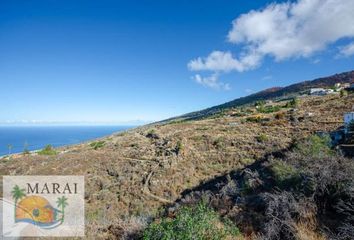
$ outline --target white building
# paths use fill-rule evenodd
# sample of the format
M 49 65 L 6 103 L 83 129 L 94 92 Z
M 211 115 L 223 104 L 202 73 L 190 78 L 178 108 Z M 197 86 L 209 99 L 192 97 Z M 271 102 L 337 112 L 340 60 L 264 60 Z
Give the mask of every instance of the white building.
M 342 86 L 344 88 L 350 88 L 350 83 L 343 83 Z
M 326 93 L 325 89 L 323 88 L 311 88 L 310 91 L 310 95 L 325 95 Z
M 334 85 L 336 89 L 341 88 L 342 84 L 341 83 L 337 83 Z

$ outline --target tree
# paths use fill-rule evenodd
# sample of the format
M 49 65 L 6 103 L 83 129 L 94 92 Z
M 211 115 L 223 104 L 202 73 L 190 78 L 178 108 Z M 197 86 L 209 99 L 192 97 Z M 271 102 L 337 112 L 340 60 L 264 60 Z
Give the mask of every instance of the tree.
M 348 95 L 348 92 L 346 90 L 342 89 L 340 92 L 340 97 L 344 97 Z
M 30 154 L 28 147 L 29 145 L 27 142 L 27 141 L 24 143 L 24 147 L 23 154 L 26 155 Z
M 26 196 L 25 191 L 25 189 L 19 189 L 21 188 L 17 185 L 15 185 L 15 186 L 11 192 L 12 194 L 12 196 L 15 201 L 15 217 L 16 215 L 16 209 L 18 200 L 25 196 Z
M 9 144 L 8 145 L 8 149 L 9 157 L 11 155 L 11 151 L 13 147 L 13 145 Z
M 64 220 L 64 210 L 67 205 L 68 205 L 67 201 L 68 199 L 64 196 L 61 197 L 57 199 L 57 204 L 58 208 L 61 208 L 62 216 L 61 222 L 65 221 Z

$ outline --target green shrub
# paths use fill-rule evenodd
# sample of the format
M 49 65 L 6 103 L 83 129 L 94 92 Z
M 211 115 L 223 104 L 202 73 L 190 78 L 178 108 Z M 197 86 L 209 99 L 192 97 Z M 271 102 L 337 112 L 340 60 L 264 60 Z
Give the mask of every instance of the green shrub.
M 244 159 L 240 159 L 240 163 L 244 165 L 248 165 L 253 163 L 256 161 L 254 159 L 248 158 L 242 158 Z
M 183 149 L 183 145 L 181 141 L 180 140 L 178 141 L 177 142 L 175 149 L 176 155 L 180 155 L 179 154 Z
M 196 239 L 194 240 L 211 239 L 219 240 L 224 239 L 234 239 L 237 235 L 241 235 L 238 229 L 230 220 L 222 221 L 216 212 L 209 208 L 204 204 L 198 204 L 197 206 L 191 207 L 183 207 L 177 212 L 176 217 L 172 219 L 165 217 L 160 220 L 149 225 L 143 234 L 143 240 L 173 240 Z
M 29 155 L 30 153 L 30 152 L 26 147 L 23 151 L 24 156 L 25 155 Z
M 264 134 L 259 134 L 261 135 L 256 136 L 256 140 L 259 142 L 264 142 L 268 141 L 268 136 Z
M 294 98 L 288 102 L 287 103 L 285 106 L 287 108 L 294 108 L 298 107 L 298 103 L 299 103 L 298 99 L 296 97 Z
M 262 121 L 262 117 L 260 116 L 249 116 L 251 117 L 247 117 L 246 120 L 248 122 L 257 122 L 257 123 Z
M 90 146 L 95 150 L 96 150 L 103 147 L 105 145 L 105 141 L 96 141 L 98 142 L 94 142 L 90 143 Z
M 265 107 L 260 107 L 258 110 L 258 112 L 263 113 L 271 113 L 279 111 L 282 108 L 279 106 L 263 106 Z
M 225 147 L 225 143 L 226 139 L 223 137 L 218 137 L 218 138 L 214 140 L 212 144 L 218 149 L 222 149 Z
M 55 155 L 57 154 L 57 150 L 56 152 L 55 149 L 49 144 L 45 146 L 46 147 L 41 150 L 37 152 L 39 153 L 37 154 L 42 155 Z
M 187 121 L 186 119 L 175 119 L 177 120 L 172 120 L 167 123 L 169 124 L 178 124 L 183 123 Z M 153 133 L 155 133 L 154 131 Z
M 271 172 L 276 182 L 276 185 L 282 188 L 293 187 L 297 185 L 301 182 L 300 172 L 294 167 L 281 160 L 275 160 L 271 162 L 270 168 Z
M 259 100 L 261 101 L 256 101 L 254 105 L 256 107 L 261 107 L 265 105 L 267 103 L 263 100 Z
M 348 91 L 342 89 L 340 92 L 340 97 L 343 97 L 348 96 Z
M 334 155 L 335 151 L 331 149 L 331 139 L 328 134 L 324 136 L 312 135 L 307 139 L 303 142 L 296 145 L 296 150 L 298 151 L 305 156 L 314 157 L 330 156 Z

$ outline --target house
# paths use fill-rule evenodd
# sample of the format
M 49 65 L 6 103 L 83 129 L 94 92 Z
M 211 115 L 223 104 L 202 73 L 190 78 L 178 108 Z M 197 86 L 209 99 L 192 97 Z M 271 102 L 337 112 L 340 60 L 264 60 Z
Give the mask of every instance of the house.
M 337 89 L 338 89 L 342 87 L 342 84 L 341 83 L 337 83 L 333 86 Z
M 349 83 L 343 83 L 342 86 L 344 88 L 350 88 L 351 86 L 351 84 Z
M 332 89 L 327 89 L 325 90 L 326 94 L 330 94 L 334 93 L 334 90 Z
M 318 95 L 316 96 L 324 95 L 326 94 L 326 90 L 323 88 L 311 88 L 310 91 L 310 95 Z

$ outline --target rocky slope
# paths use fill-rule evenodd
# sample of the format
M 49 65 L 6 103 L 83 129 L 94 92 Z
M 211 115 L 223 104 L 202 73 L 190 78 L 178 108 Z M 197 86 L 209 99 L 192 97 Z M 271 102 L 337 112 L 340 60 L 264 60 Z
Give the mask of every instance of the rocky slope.
M 319 131 L 331 131 L 341 126 L 343 113 L 351 110 L 354 102 L 354 95 L 342 96 L 337 94 L 320 97 L 308 97 L 299 98 L 297 106 L 289 106 L 288 100 L 272 103 L 278 110 L 270 113 L 259 113 L 255 107 L 229 108 L 221 114 L 215 115 L 198 120 L 188 121 L 174 121 L 137 128 L 100 139 L 101 144 L 86 143 L 58 149 L 58 155 L 49 156 L 33 154 L 8 157 L 0 160 L 0 175 L 84 175 L 86 183 L 85 190 L 87 234 L 88 239 L 109 239 L 135 232 L 143 226 L 150 217 L 157 214 L 161 206 L 172 203 L 181 197 L 181 193 L 198 186 L 209 180 L 251 164 L 269 154 L 287 149 L 293 142 Z
M 239 98 L 229 102 L 199 111 L 190 113 L 174 118 L 170 119 L 170 120 L 179 118 L 184 119 L 196 119 L 201 118 L 212 115 L 225 109 L 236 107 L 252 103 L 256 101 L 263 100 L 268 100 L 283 97 L 287 97 L 298 94 L 305 91 L 309 90 L 311 88 L 328 88 L 332 87 L 337 83 L 350 83 L 354 82 L 354 71 L 348 71 L 350 72 L 345 72 L 331 76 L 301 82 L 284 87 L 275 87 L 264 90 L 257 93 L 252 94 L 248 96 Z

